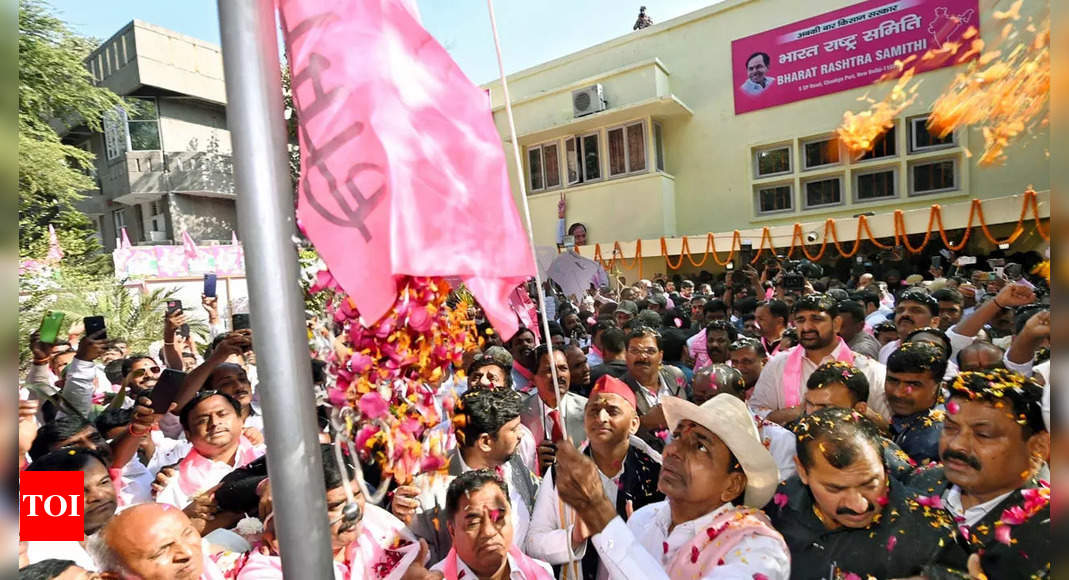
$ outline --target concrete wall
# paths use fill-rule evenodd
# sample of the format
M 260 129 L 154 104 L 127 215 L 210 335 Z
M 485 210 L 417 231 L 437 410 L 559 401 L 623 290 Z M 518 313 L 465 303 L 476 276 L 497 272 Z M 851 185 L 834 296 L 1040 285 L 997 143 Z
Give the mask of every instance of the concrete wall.
M 172 194 L 169 199 L 169 223 L 172 240 L 181 240 L 182 231 L 187 231 L 198 243 L 210 240 L 216 240 L 228 242 L 231 240 L 231 232 L 237 230 L 236 205 L 232 199 L 215 198 L 178 194 Z
M 512 75 L 509 80 L 521 145 L 528 146 L 551 134 L 567 136 L 575 126 L 589 131 L 589 120 L 571 118 L 570 90 L 592 80 L 604 84 L 611 110 L 600 114 L 609 121 L 612 110 L 642 101 L 650 95 L 671 95 L 693 111 L 692 115 L 637 108 L 635 114 L 660 121 L 663 127 L 666 170 L 674 179 L 674 223 L 656 235 L 699 234 L 848 216 L 867 211 L 880 213 L 944 203 L 1017 194 L 1030 185 L 1041 191 L 1049 189 L 1048 130 L 1038 130 L 1007 150 L 1008 161 L 1004 166 L 978 167 L 978 154 L 968 159 L 965 148 L 981 152 L 983 140 L 979 130 L 959 130 L 957 147 L 921 155 L 906 155 L 906 118 L 927 113 L 929 105 L 962 67 L 949 68 L 922 74 L 917 101 L 897 119 L 898 155 L 886 161 L 841 165 L 824 172 L 799 170 L 798 155 L 801 140 L 835 131 L 845 111 L 859 111 L 863 95 L 882 98 L 891 87 L 885 85 L 851 90 L 735 116 L 730 64 L 732 40 L 856 3 L 848 0 L 821 0 L 800 4 L 795 0 L 727 0 L 710 7 Z M 639 208 L 657 207 L 661 199 L 635 200 L 624 181 L 564 187 L 569 202 L 568 221 L 589 222 L 591 243 L 649 237 L 647 223 L 634 218 Z M 910 165 L 918 160 L 949 156 L 958 162 L 959 188 L 945 193 L 909 196 L 906 184 Z M 875 166 L 888 166 L 898 169 L 899 196 L 885 201 L 855 203 L 851 194 L 853 174 Z M 828 173 L 843 176 L 843 205 L 803 210 L 799 188 L 806 177 Z M 753 175 L 752 157 L 755 148 L 786 142 L 794 149 L 794 171 L 785 176 L 757 181 Z M 794 210 L 783 214 L 759 215 L 755 208 L 754 184 L 786 182 L 794 186 Z M 556 205 L 561 191 L 529 194 L 537 244 L 552 244 L 556 228 Z M 982 37 L 992 45 L 1000 33 L 988 9 L 980 15 Z M 489 83 L 499 129 L 507 140 L 499 83 Z M 1047 2 L 1026 2 L 1021 15 L 1040 17 L 1047 12 Z M 512 177 L 516 177 L 510 142 L 505 144 Z M 519 187 L 514 179 L 514 194 L 519 204 Z M 642 67 L 655 58 L 660 66 Z M 616 199 L 613 205 L 601 203 L 605 199 Z M 656 195 L 656 187 L 643 194 Z M 1016 215 L 997 217 L 1016 220 Z

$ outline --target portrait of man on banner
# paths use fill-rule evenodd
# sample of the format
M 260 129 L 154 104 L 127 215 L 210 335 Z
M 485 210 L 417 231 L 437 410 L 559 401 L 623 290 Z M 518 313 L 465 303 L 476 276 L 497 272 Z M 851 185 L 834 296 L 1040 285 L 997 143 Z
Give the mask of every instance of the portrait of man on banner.
M 747 75 L 747 80 L 740 86 L 740 90 L 748 96 L 756 96 L 760 95 L 773 84 L 773 78 L 768 75 L 768 68 L 770 64 L 770 56 L 765 52 L 755 52 L 748 57 L 744 64 Z

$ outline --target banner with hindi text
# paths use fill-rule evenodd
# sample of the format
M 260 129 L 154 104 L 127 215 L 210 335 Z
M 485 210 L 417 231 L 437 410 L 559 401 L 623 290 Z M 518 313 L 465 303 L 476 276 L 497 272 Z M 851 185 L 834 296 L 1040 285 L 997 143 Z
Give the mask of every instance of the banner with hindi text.
M 975 57 L 967 52 L 971 42 L 962 38 L 971 27 L 980 30 L 978 0 L 872 0 L 732 41 L 732 79 L 734 90 L 735 113 L 739 114 L 873 84 L 895 68 L 895 61 L 915 57 L 916 73 L 958 64 L 963 56 Z M 926 53 L 946 48 L 947 52 L 938 58 L 921 59 Z

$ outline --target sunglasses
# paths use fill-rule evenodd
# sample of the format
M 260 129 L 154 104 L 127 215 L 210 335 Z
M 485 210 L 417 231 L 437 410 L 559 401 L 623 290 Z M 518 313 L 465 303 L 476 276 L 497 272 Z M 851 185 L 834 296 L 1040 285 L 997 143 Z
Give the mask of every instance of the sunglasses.
M 139 369 L 133 371 L 134 376 L 138 377 L 144 375 L 148 372 L 150 372 L 157 375 L 161 372 L 161 368 L 158 366 L 154 366 L 152 367 L 147 367 Z

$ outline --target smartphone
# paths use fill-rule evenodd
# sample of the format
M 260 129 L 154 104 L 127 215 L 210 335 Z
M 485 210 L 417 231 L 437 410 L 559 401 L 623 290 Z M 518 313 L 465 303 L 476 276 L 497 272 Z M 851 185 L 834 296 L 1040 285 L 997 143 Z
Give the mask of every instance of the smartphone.
M 246 313 L 241 313 L 232 315 L 232 330 L 235 331 L 247 329 L 251 329 L 250 314 Z
M 154 413 L 162 414 L 166 412 L 171 404 L 175 399 L 186 378 L 186 373 L 172 369 L 164 369 L 151 393 L 151 407 Z
M 1003 272 L 1008 279 L 1016 281 L 1017 279 L 1021 278 L 1022 274 L 1022 266 L 1017 263 L 1008 263 L 1004 268 Z
M 207 297 L 216 297 L 216 291 L 217 275 L 213 273 L 206 273 L 204 276 L 204 281 L 203 294 Z
M 44 343 L 49 344 L 54 344 L 58 336 L 60 328 L 65 317 L 62 312 L 50 311 L 43 317 L 39 332 L 39 340 Z
M 931 256 L 931 266 L 935 268 L 942 268 L 942 256 Z
M 83 318 L 83 322 L 86 337 L 91 337 L 97 340 L 102 340 L 107 339 L 105 320 L 103 316 L 89 316 Z M 97 336 L 92 336 L 99 331 L 101 333 Z
M 183 310 L 182 304 L 181 300 L 168 300 L 166 314 L 169 316 L 175 313 Z M 188 338 L 190 334 L 190 331 L 188 323 L 184 324 L 178 329 L 177 334 Z
M 753 252 L 752 243 L 747 242 L 741 244 L 740 249 L 739 257 L 741 262 L 740 266 L 745 266 L 750 264 L 753 258 Z

